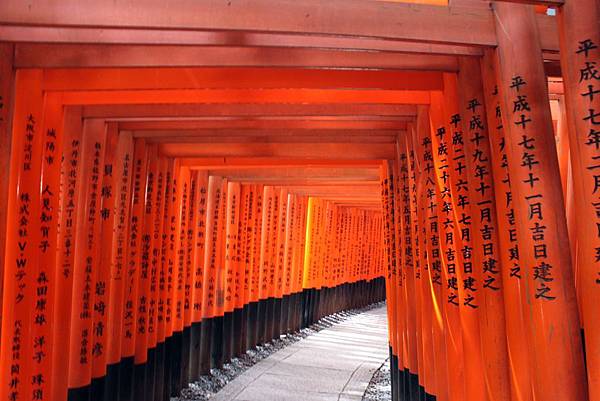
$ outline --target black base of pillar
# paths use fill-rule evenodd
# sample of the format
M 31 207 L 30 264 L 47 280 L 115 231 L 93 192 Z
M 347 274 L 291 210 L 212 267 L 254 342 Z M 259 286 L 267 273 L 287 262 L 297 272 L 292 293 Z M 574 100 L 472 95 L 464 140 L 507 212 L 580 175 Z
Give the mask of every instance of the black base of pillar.
M 290 325 L 289 325 L 291 313 L 289 312 L 291 311 L 290 296 L 285 294 L 281 300 L 280 330 L 280 334 L 286 334 L 290 333 Z
M 68 392 L 67 400 L 70 401 L 90 401 L 91 393 L 91 385 L 90 385 L 78 388 L 69 389 Z
M 233 312 L 225 312 L 223 318 L 223 328 L 222 339 L 223 347 L 222 364 L 226 363 L 232 359 L 233 355 L 234 326 L 233 317 Z
M 193 382 L 198 380 L 200 376 L 201 335 L 202 326 L 202 322 L 197 322 L 191 324 L 190 331 L 190 346 L 189 363 L 190 367 L 189 369 L 188 382 Z
M 179 386 L 180 390 L 187 387 L 188 383 L 189 383 L 188 378 L 189 378 L 191 365 L 190 364 L 191 337 L 191 328 L 192 327 L 188 326 L 183 328 L 182 335 L 181 345 L 180 364 L 181 370 L 179 378 Z
M 419 396 L 419 390 L 418 375 L 414 374 L 413 373 L 408 371 L 408 390 L 409 400 L 412 401 L 420 401 Z
M 271 339 L 279 339 L 282 332 L 281 326 L 282 306 L 282 298 L 273 298 L 273 315 L 272 324 Z
M 117 400 L 119 396 L 119 363 L 107 365 L 106 375 L 104 383 L 105 383 L 102 401 L 108 401 Z
M 122 359 L 119 365 L 119 401 L 133 401 L 133 391 L 134 369 L 134 356 Z
M 392 362 L 396 359 L 394 358 L 393 357 L 390 361 L 390 373 L 391 387 L 392 391 L 391 398 L 392 401 L 399 401 L 399 396 L 398 377 L 398 373 L 395 362 Z
M 234 309 L 233 314 L 233 334 L 232 338 L 233 344 L 233 356 L 237 357 L 241 355 L 245 352 L 245 345 L 243 340 L 246 338 L 245 319 L 246 307 Z
M 260 344 L 264 344 L 267 340 L 266 339 L 267 315 L 267 306 L 268 302 L 264 299 L 258 300 L 258 310 L 256 322 L 256 345 Z
M 155 387 L 154 396 L 154 401 L 161 401 L 165 400 L 164 396 L 166 392 L 165 385 L 165 362 L 166 358 L 165 345 L 165 341 L 158 343 L 155 349 L 155 359 L 156 367 L 154 373 L 154 389 Z
M 145 391 L 147 383 L 146 382 L 146 364 L 135 364 L 133 371 L 134 381 L 133 385 L 134 391 L 134 401 L 141 401 L 145 400 L 146 395 Z
M 273 339 L 274 329 L 274 309 L 275 299 L 271 297 L 266 300 L 266 312 L 264 326 L 264 339 L 263 343 L 268 343 Z
M 425 391 L 424 387 L 421 385 L 419 385 L 419 400 L 421 401 L 425 401 L 426 392 Z
M 224 316 L 219 316 L 213 318 L 211 338 L 211 368 L 216 368 L 221 369 L 224 363 L 223 356 L 224 356 L 223 351 L 224 341 L 223 337 L 224 331 Z
M 212 332 L 213 318 L 202 319 L 202 324 L 200 330 L 201 334 L 200 347 L 200 357 L 198 373 L 201 375 L 206 375 L 210 373 L 211 365 Z
M 99 378 L 92 378 L 91 385 L 91 392 L 90 397 L 91 401 L 101 401 L 106 398 L 106 394 L 107 388 L 106 383 L 107 375 Z
M 148 349 L 147 357 L 146 380 L 145 380 L 147 384 L 146 391 L 145 401 L 163 401 L 156 398 L 156 389 L 157 385 L 156 381 L 157 359 L 157 350 L 156 345 L 155 347 Z
M 166 355 L 169 361 L 170 369 L 169 368 L 170 376 L 170 381 L 169 394 L 172 398 L 178 396 L 181 389 L 180 387 L 181 379 L 181 356 L 183 344 L 183 334 L 180 330 L 179 332 L 174 332 L 170 338 L 171 342 L 171 347 L 170 352 Z
M 251 349 L 255 347 L 257 343 L 257 321 L 259 313 L 259 302 L 252 302 L 248 304 L 247 309 L 248 309 L 246 317 L 246 350 Z

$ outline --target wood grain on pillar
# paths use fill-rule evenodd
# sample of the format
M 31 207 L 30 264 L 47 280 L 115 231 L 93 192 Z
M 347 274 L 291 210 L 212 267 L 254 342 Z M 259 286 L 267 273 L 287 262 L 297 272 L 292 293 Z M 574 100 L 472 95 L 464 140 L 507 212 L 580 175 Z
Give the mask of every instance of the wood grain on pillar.
M 509 167 L 519 238 L 519 252 L 527 287 L 525 295 L 525 322 L 531 343 L 532 363 L 532 376 L 536 398 L 542 400 L 564 399 L 587 400 L 587 388 L 573 276 L 559 170 L 539 35 L 532 6 L 495 2 L 494 7 L 497 36 L 502 101 Z
M 600 203 L 599 195 L 600 183 L 600 80 L 600 2 L 596 0 L 566 1 L 564 5 L 558 12 L 559 34 L 561 53 L 561 65 L 563 74 L 571 160 L 573 174 L 574 206 L 578 217 L 574 229 L 577 242 L 577 273 L 578 295 L 584 332 L 590 401 L 600 401 L 600 315 L 597 308 L 600 301 Z

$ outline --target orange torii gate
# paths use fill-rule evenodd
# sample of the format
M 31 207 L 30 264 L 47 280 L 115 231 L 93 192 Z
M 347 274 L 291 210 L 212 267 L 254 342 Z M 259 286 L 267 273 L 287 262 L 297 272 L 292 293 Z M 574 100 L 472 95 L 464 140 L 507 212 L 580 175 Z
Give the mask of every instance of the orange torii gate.
M 598 153 L 600 145 L 600 5 L 597 0 L 461 1 L 394 2 L 298 0 L 279 5 L 274 0 L 240 1 L 230 7 L 210 0 L 211 13 L 178 0 L 168 9 L 148 1 L 143 16 L 101 1 L 87 6 L 68 0 L 51 4 L 6 0 L 0 9 L 0 146 L 0 206 L 8 211 L 0 217 L 1 272 L 0 399 L 79 400 L 163 400 L 177 395 L 184 386 L 250 348 L 306 326 L 328 314 L 387 298 L 393 400 L 600 400 L 600 332 L 596 306 L 599 292 Z M 77 11 L 68 18 L 55 8 L 59 5 Z

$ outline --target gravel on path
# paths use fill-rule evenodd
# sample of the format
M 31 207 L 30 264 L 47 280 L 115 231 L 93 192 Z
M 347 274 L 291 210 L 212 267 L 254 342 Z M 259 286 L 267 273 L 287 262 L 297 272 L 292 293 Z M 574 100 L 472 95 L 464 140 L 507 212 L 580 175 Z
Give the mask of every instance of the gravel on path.
M 380 302 L 360 309 L 339 312 L 326 317 L 309 327 L 294 333 L 283 335 L 278 339 L 275 339 L 270 342 L 247 351 L 244 355 L 234 358 L 221 369 L 212 369 L 209 375 L 201 376 L 199 380 L 188 385 L 188 388 L 182 389 L 180 397 L 172 397 L 170 401 L 207 401 L 228 383 L 252 366 L 276 352 L 311 335 L 340 323 L 351 317 L 372 309 L 383 306 L 384 302 Z
M 389 357 L 374 374 L 363 396 L 363 401 L 391 401 L 391 388 L 390 365 Z

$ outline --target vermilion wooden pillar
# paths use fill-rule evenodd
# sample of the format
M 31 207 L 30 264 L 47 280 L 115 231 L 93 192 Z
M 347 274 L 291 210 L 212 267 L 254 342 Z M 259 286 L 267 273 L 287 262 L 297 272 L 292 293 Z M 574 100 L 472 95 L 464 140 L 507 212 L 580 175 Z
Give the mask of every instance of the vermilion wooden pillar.
M 162 263 L 162 252 L 165 247 L 164 235 L 165 231 L 164 218 L 165 206 L 167 159 L 159 156 L 153 185 L 155 185 L 154 195 L 152 201 L 152 212 L 154 216 L 152 220 L 152 248 L 149 252 L 150 260 L 150 298 L 148 302 L 148 358 L 149 362 L 146 379 L 149 383 L 146 392 L 149 400 L 164 392 L 162 368 L 164 357 L 163 341 L 159 338 L 159 326 L 164 326 L 159 318 L 159 311 L 163 304 L 162 300 L 164 284 L 164 271 Z M 123 156 L 118 155 L 119 160 Z M 111 384 L 107 383 L 108 389 Z
M 587 388 L 574 284 L 561 185 L 539 35 L 533 6 L 495 2 L 494 9 L 498 40 L 499 69 L 506 136 L 509 172 L 519 235 L 519 254 L 526 280 L 525 306 L 527 310 L 525 320 L 531 343 L 534 392 L 538 400 L 586 400 Z
M 441 289 L 442 317 L 444 324 L 444 336 L 446 353 L 448 380 L 448 400 L 453 401 L 460 401 L 465 399 L 465 372 L 463 354 L 463 333 L 460 318 L 459 298 L 457 285 L 458 281 L 456 256 L 457 248 L 454 239 L 454 230 L 452 222 L 452 209 L 446 206 L 452 202 L 452 195 L 450 188 L 447 159 L 440 150 L 448 147 L 448 138 L 445 134 L 447 126 L 443 108 L 443 94 L 439 92 L 431 92 L 430 117 L 431 131 L 431 150 L 434 168 L 433 175 L 436 191 L 439 239 L 442 264 L 442 285 Z
M 205 249 L 207 233 L 206 234 L 207 204 L 208 176 L 207 171 L 196 171 L 192 173 L 195 178 L 196 184 L 196 202 L 190 206 L 196 209 L 195 214 L 195 219 L 193 226 L 195 242 L 194 246 L 192 286 L 192 299 L 190 300 L 192 307 L 191 322 L 192 320 L 192 348 L 190 376 L 190 380 L 197 380 L 201 374 L 200 365 L 203 350 L 201 342 L 202 322 L 202 297 Z
M 400 140 L 397 140 L 396 147 L 396 159 L 392 166 L 393 170 L 393 183 L 392 206 L 394 209 L 394 219 L 393 224 L 395 231 L 395 268 L 394 285 L 391 290 L 394 292 L 395 310 L 394 322 L 396 329 L 396 336 L 395 340 L 396 346 L 398 385 L 398 394 L 402 399 L 405 395 L 407 391 L 409 382 L 408 377 L 407 339 L 406 330 L 406 307 L 404 265 L 404 231 L 403 221 L 405 217 L 403 209 L 404 186 L 404 177 L 401 178 L 401 171 L 404 172 L 405 160 L 401 158 L 406 153 L 401 151 L 399 144 Z
M 82 399 L 88 395 L 92 376 L 93 346 L 93 337 L 92 333 L 95 296 L 95 286 L 97 279 L 99 267 L 99 241 L 93 241 L 100 236 L 100 208 L 95 199 L 100 199 L 102 178 L 101 173 L 105 155 L 106 133 L 103 121 L 88 120 L 84 125 L 82 147 L 83 151 L 82 158 L 83 163 L 81 176 L 82 184 L 79 189 L 79 202 L 86 207 L 80 209 L 77 215 L 78 227 L 75 237 L 75 257 L 73 275 L 73 301 L 71 311 L 71 331 L 69 357 L 69 379 L 70 399 Z
M 92 391 L 98 395 L 95 399 L 104 399 L 105 379 L 107 372 L 108 357 L 107 348 L 108 330 L 106 330 L 108 323 L 108 317 L 107 312 L 110 298 L 111 286 L 114 282 L 111 278 L 114 272 L 110 269 L 115 265 L 111 265 L 113 246 L 113 236 L 116 230 L 112 230 L 114 223 L 113 219 L 116 199 L 112 196 L 114 189 L 116 177 L 113 173 L 113 165 L 117 165 L 117 158 L 122 155 L 117 154 L 119 134 L 116 124 L 105 125 L 107 133 L 104 164 L 101 170 L 101 187 L 100 218 L 101 222 L 99 243 L 99 267 L 95 287 L 95 294 L 92 332 L 93 336 L 92 357 Z
M 31 390 L 32 356 L 27 352 L 32 338 L 32 326 L 25 321 L 32 314 L 34 277 L 25 273 L 31 268 L 37 255 L 37 239 L 39 231 L 34 216 L 39 216 L 39 184 L 42 138 L 41 126 L 43 99 L 41 91 L 42 73 L 37 70 L 20 71 L 16 78 L 15 101 L 12 141 L 12 149 L 8 199 L 7 231 L 4 267 L 2 330 L 3 335 L 0 339 L 0 370 L 3 381 L 0 390 L 0 398 L 5 398 L 30 396 Z M 15 353 L 12 349 L 18 349 L 23 351 Z
M 399 168 L 401 196 L 401 201 L 399 210 L 402 215 L 402 241 L 403 249 L 401 265 L 401 272 L 403 279 L 403 293 L 404 316 L 405 350 L 406 354 L 404 360 L 409 382 L 407 383 L 411 399 L 417 398 L 418 394 L 418 359 L 417 348 L 415 287 L 414 270 L 414 243 L 412 225 L 412 219 L 410 197 L 411 197 L 409 161 L 406 138 L 400 138 L 400 148 L 399 157 L 400 161 Z
M 288 193 L 286 203 L 285 230 L 283 263 L 282 282 L 282 294 L 285 302 L 282 309 L 282 318 L 281 322 L 284 333 L 288 333 L 292 331 L 290 323 L 293 310 L 293 304 L 292 299 L 293 297 L 291 288 L 292 268 L 293 256 L 292 258 L 293 240 L 293 233 L 295 229 L 295 210 L 296 212 L 294 196 Z
M 472 203 L 472 229 L 474 253 L 473 258 L 475 275 L 479 281 L 481 290 L 480 319 L 480 328 L 481 348 L 485 383 L 489 399 L 495 401 L 510 401 L 510 393 L 504 307 L 502 268 L 499 254 L 498 229 L 491 162 L 491 153 L 489 135 L 486 118 L 486 111 L 480 65 L 478 59 L 462 57 L 459 60 L 458 87 L 461 113 L 463 120 L 464 133 L 463 140 L 466 155 L 467 179 L 469 183 L 469 192 Z
M 235 277 L 235 293 L 236 295 L 234 308 L 234 329 L 236 333 L 234 356 L 242 355 L 246 350 L 245 346 L 246 330 L 245 322 L 247 318 L 247 306 L 245 301 L 246 293 L 246 289 L 244 283 L 247 278 L 246 273 L 246 267 L 244 263 L 245 253 L 245 232 L 247 220 L 247 214 L 249 207 L 247 203 L 247 193 L 243 193 L 242 185 L 240 184 L 238 200 L 238 227 L 236 249 L 235 256 L 237 264 L 237 271 Z
M 72 300 L 73 271 L 74 267 L 75 254 L 73 246 L 77 228 L 76 207 L 79 201 L 79 190 L 82 167 L 81 157 L 82 153 L 82 124 L 81 113 L 79 109 L 66 113 L 64 124 L 64 142 L 62 170 L 61 185 L 65 193 L 61 200 L 60 212 L 58 217 L 61 228 L 58 233 L 57 264 L 61 268 L 55 272 L 56 294 L 64 294 L 57 297 L 54 309 L 55 340 L 52 352 L 52 371 L 67 371 L 69 362 L 68 358 L 65 358 L 65 353 L 69 348 L 71 314 L 63 311 L 69 310 Z M 67 399 L 68 375 L 53 375 L 51 381 L 51 398 L 56 399 Z M 120 359 L 120 339 L 119 341 L 119 350 L 118 359 Z M 120 338 L 120 329 L 118 334 Z
M 531 401 L 533 396 L 530 375 L 528 338 L 524 335 L 523 304 L 524 278 L 518 254 L 518 244 L 506 149 L 505 132 L 502 121 L 499 89 L 497 84 L 496 67 L 497 62 L 495 52 L 491 49 L 486 51 L 482 64 L 482 72 L 491 154 L 491 167 L 494 184 L 498 230 L 499 253 L 503 283 L 508 358 L 511 383 L 511 396 L 513 401 Z
M 260 262 L 261 256 L 262 220 L 264 196 L 264 189 L 262 185 L 254 185 L 252 190 L 253 192 L 253 211 L 252 234 L 252 280 L 250 289 L 251 291 L 251 301 L 254 307 L 254 312 L 255 319 L 252 326 L 251 333 L 252 346 L 255 346 L 259 341 L 259 317 L 263 307 L 260 301 L 260 275 L 261 267 Z
M 142 200 L 143 206 L 142 219 L 138 222 L 139 226 L 140 247 L 140 260 L 138 281 L 137 314 L 135 333 L 135 347 L 136 383 L 136 394 L 143 395 L 145 387 L 152 384 L 147 382 L 143 379 L 148 359 L 147 348 L 148 350 L 148 335 L 149 331 L 148 320 L 148 316 L 151 282 L 151 268 L 149 263 L 152 246 L 153 219 L 155 216 L 154 208 L 156 207 L 153 197 L 155 196 L 156 188 L 155 180 L 157 176 L 159 165 L 156 145 L 151 145 L 147 147 L 147 166 L 146 173 L 142 178 Z
M 226 325 L 224 333 L 224 340 L 226 344 L 224 361 L 227 361 L 233 357 L 234 350 L 237 345 L 237 338 L 241 336 L 234 331 L 234 312 L 239 294 L 236 290 L 236 277 L 238 273 L 239 264 L 236 256 L 238 244 L 238 232 L 240 221 L 239 209 L 241 188 L 239 183 L 232 182 L 228 182 L 225 219 L 224 264 L 224 303 L 225 321 Z
M 600 302 L 600 196 L 600 94 L 600 2 L 596 0 L 567 1 L 559 10 L 558 15 L 562 74 L 564 83 L 570 147 L 573 172 L 575 209 L 578 215 L 575 230 L 577 240 L 578 288 L 580 307 L 583 322 L 590 401 L 600 401 L 600 314 L 597 309 Z
M 188 181 L 187 212 L 186 219 L 187 217 L 186 228 L 184 237 L 185 263 L 184 287 L 183 296 L 183 342 L 181 356 L 181 375 L 180 380 L 182 389 L 188 384 L 188 380 L 191 370 L 191 366 L 189 356 L 191 352 L 191 336 L 192 310 L 191 306 L 192 294 L 192 278 L 194 267 L 193 263 L 194 259 L 194 246 L 195 248 L 194 228 L 196 208 L 195 207 L 198 201 L 197 194 L 197 187 L 198 183 L 193 171 L 190 171 Z
M 12 111 L 14 87 L 14 74 L 13 63 L 14 45 L 3 42 L 0 46 L 0 79 L 0 210 L 8 210 L 8 192 L 10 165 L 11 147 Z M 0 261 L 4 261 L 5 244 L 7 235 L 6 230 L 0 230 Z M 2 299 L 4 268 L 0 266 L 0 323 L 2 320 Z M 0 213 L 0 227 L 5 228 L 6 224 L 7 213 Z
M 138 319 L 141 317 L 139 313 L 140 283 L 143 243 L 142 243 L 144 223 L 146 179 L 148 164 L 148 153 L 145 141 L 137 138 L 134 143 L 134 155 L 133 159 L 129 230 L 128 235 L 129 248 L 124 276 L 125 286 L 121 340 L 122 344 L 122 356 L 125 360 L 121 367 L 121 376 L 120 385 L 121 397 L 126 400 L 135 396 L 135 374 L 131 374 L 136 360 L 136 342 L 138 338 Z M 139 380 L 142 365 L 138 364 L 137 371 Z M 138 349 L 138 360 L 142 350 Z
M 424 316 L 427 323 L 422 326 L 428 333 L 424 335 L 424 345 L 429 335 L 430 341 L 429 349 L 425 348 L 424 355 L 427 372 L 427 395 L 430 399 L 435 396 L 439 400 L 447 400 L 447 376 L 445 344 L 443 338 L 443 322 L 441 312 L 442 305 L 441 301 L 442 267 L 439 237 L 439 220 L 437 214 L 437 208 L 435 182 L 435 170 L 433 163 L 429 109 L 425 106 L 419 106 L 417 110 L 416 136 L 415 143 L 417 162 L 420 166 L 420 210 L 422 214 L 422 221 L 421 226 L 423 245 L 420 251 L 426 264 L 422 270 L 421 280 L 423 287 L 423 306 L 427 312 Z
M 297 213 L 297 221 L 296 225 L 297 229 L 295 235 L 296 239 L 294 253 L 294 265 L 293 269 L 294 273 L 293 282 L 293 289 L 297 296 L 297 301 L 295 319 L 295 327 L 299 330 L 302 326 L 302 309 L 301 311 L 303 292 L 303 277 L 304 273 L 303 269 L 304 265 L 304 255 L 307 209 L 307 198 L 298 196 L 297 201 L 298 212 Z
M 213 367 L 221 368 L 225 362 L 226 342 L 225 344 L 226 332 L 229 327 L 229 319 L 225 317 L 224 301 L 225 281 L 225 229 L 227 204 L 228 182 L 228 178 L 223 178 L 221 185 L 221 202 L 218 211 L 216 231 L 217 230 L 216 256 L 217 264 L 215 284 L 215 301 L 214 310 L 215 320 L 213 324 L 212 341 L 212 347 L 211 354 Z
M 416 225 L 418 233 L 418 270 L 417 291 L 419 303 L 420 355 L 421 372 L 423 376 L 421 382 L 425 393 L 425 397 L 431 399 L 435 393 L 436 384 L 434 354 L 433 350 L 432 313 L 433 307 L 429 280 L 430 258 L 428 250 L 428 243 L 429 239 L 426 234 L 426 226 L 428 222 L 426 215 L 425 200 L 426 193 L 425 189 L 426 181 L 422 161 L 424 157 L 420 139 L 422 134 L 429 136 L 429 125 L 423 123 L 427 118 L 427 109 L 420 109 L 417 124 L 413 125 L 411 145 L 414 161 L 414 170 L 416 189 L 415 193 Z
M 407 149 L 409 194 L 410 222 L 412 239 L 413 267 L 412 278 L 414 302 L 410 308 L 414 310 L 415 318 L 415 326 L 416 362 L 416 369 L 419 388 L 418 389 L 420 398 L 423 391 L 427 380 L 425 376 L 423 350 L 422 303 L 421 273 L 423 269 L 421 260 L 420 223 L 418 216 L 418 206 L 417 202 L 418 198 L 417 179 L 418 172 L 416 161 L 416 156 L 413 143 L 416 128 L 413 124 L 406 133 L 405 140 L 405 145 Z
M 438 153 L 447 172 L 450 192 L 450 196 L 446 195 L 442 210 L 451 215 L 453 224 L 446 220 L 454 229 L 454 240 L 456 244 L 457 276 L 458 282 L 453 283 L 457 288 L 459 297 L 463 347 L 465 355 L 470 355 L 465 360 L 465 394 L 467 399 L 485 400 L 487 395 L 484 378 L 481 374 L 483 367 L 482 346 L 480 336 L 480 319 L 483 297 L 483 281 L 477 276 L 476 258 L 483 259 L 484 249 L 474 247 L 474 239 L 477 234 L 472 223 L 473 217 L 477 212 L 477 203 L 471 196 L 472 189 L 469 183 L 469 173 L 466 158 L 471 157 L 465 149 L 466 135 L 465 127 L 469 127 L 459 107 L 457 81 L 456 74 L 444 74 L 444 104 L 445 116 L 448 126 L 448 131 L 435 133 L 440 136 L 440 142 L 447 140 L 447 149 L 439 145 Z
M 400 213 L 394 208 L 397 202 L 395 185 L 396 181 L 393 162 L 389 161 L 383 165 L 381 169 L 382 191 L 385 230 L 383 236 L 385 247 L 388 271 L 386 282 L 387 301 L 389 321 L 389 334 L 392 362 L 391 366 L 392 370 L 392 399 L 397 401 L 400 384 L 400 375 L 398 369 L 399 361 L 402 362 L 402 354 L 401 347 L 398 346 L 401 341 L 402 336 L 401 327 L 398 323 L 398 304 L 397 289 L 400 285 L 397 264 L 397 238 L 396 213 Z M 339 220 L 345 223 L 345 217 Z M 343 228 L 345 235 L 345 225 Z
M 269 292 L 268 279 L 270 263 L 272 234 L 272 218 L 274 199 L 274 188 L 270 186 L 265 186 L 263 190 L 263 203 L 261 219 L 260 253 L 258 289 L 259 299 L 259 312 L 258 317 L 259 331 L 259 343 L 266 343 L 271 339 L 267 338 L 268 331 L 268 320 L 269 312 L 272 312 L 272 305 L 269 299 Z
M 115 200 L 109 219 L 113 231 L 110 258 L 110 293 L 106 308 L 108 316 L 106 330 L 106 361 L 108 365 L 105 400 L 118 397 L 118 381 L 119 363 L 121 359 L 121 338 L 124 291 L 124 278 L 127 270 L 126 259 L 128 252 L 128 229 L 131 179 L 132 178 L 133 141 L 130 132 L 120 132 L 118 136 L 118 142 L 115 156 L 112 166 L 112 173 L 114 177 L 112 196 Z M 65 175 L 69 176 L 73 166 L 72 161 L 77 165 L 76 153 L 77 146 L 73 140 L 66 123 L 65 130 L 65 158 L 66 168 Z M 69 204 L 69 195 L 63 202 L 64 221 L 68 221 L 69 216 L 65 211 L 65 206 Z M 68 231 L 64 237 L 62 232 L 58 235 L 62 240 L 61 245 L 68 241 Z M 64 185 L 68 187 L 71 180 L 63 176 Z M 75 123 L 81 124 L 81 115 L 76 115 Z M 53 397 L 59 397 L 59 393 L 53 387 Z M 58 355 L 54 362 L 60 362 L 62 356 Z M 158 327 L 163 329 L 162 341 L 164 341 L 164 325 Z M 55 314 L 58 319 L 61 315 L 58 310 Z M 60 369 L 56 365 L 54 369 Z
M 63 135 L 63 110 L 59 98 L 55 96 L 45 96 L 44 103 L 43 120 L 38 134 L 42 136 L 43 146 L 41 154 L 32 156 L 41 158 L 40 182 L 38 190 L 40 202 L 39 221 L 39 227 L 33 228 L 39 231 L 38 255 L 34 255 L 35 265 L 28 270 L 28 274 L 34 277 L 34 305 L 32 319 L 32 341 L 25 345 L 31 349 L 23 353 L 30 354 L 33 360 L 31 376 L 32 398 L 46 399 L 49 394 L 50 387 L 48 378 L 52 375 L 49 352 L 53 347 L 54 334 L 53 315 L 56 284 L 54 273 L 56 269 L 57 233 L 58 228 L 57 224 L 61 166 L 60 157 L 62 153 Z
M 300 255 L 299 249 L 301 240 L 300 235 L 302 228 L 302 222 L 304 210 L 302 206 L 302 200 L 297 195 L 293 195 L 293 230 L 291 234 L 292 245 L 291 254 L 291 264 L 290 289 L 293 299 L 293 303 L 290 314 L 290 330 L 294 331 L 299 328 L 300 318 L 299 306 L 301 302 L 301 268 L 299 263 Z
M 160 291 L 160 300 L 158 310 L 158 341 L 162 342 L 157 359 L 159 368 L 159 374 L 162 379 L 157 385 L 157 394 L 163 397 L 169 397 L 171 384 L 170 375 L 171 370 L 170 366 L 171 354 L 174 354 L 172 332 L 173 334 L 172 302 L 174 291 L 175 269 L 175 241 L 176 229 L 175 224 L 176 220 L 177 182 L 177 162 L 170 158 L 165 161 L 164 187 L 165 192 L 163 212 L 163 235 L 161 243 L 161 273 L 162 277 Z M 135 182 L 135 167 L 132 171 L 132 183 Z
M 423 207 L 425 214 L 424 234 L 427 239 L 427 252 L 429 264 L 427 275 L 423 278 L 427 283 L 428 293 L 431 298 L 432 332 L 434 363 L 434 371 L 432 378 L 434 388 L 430 391 L 441 401 L 448 401 L 448 384 L 447 355 L 444 337 L 444 321 L 443 310 L 445 306 L 442 293 L 443 280 L 442 275 L 443 266 L 442 259 L 442 252 L 440 246 L 440 232 L 438 212 L 435 170 L 432 151 L 431 130 L 431 114 L 426 106 L 418 107 L 417 128 L 418 134 L 416 144 L 421 147 L 420 156 L 424 184 L 423 193 Z

